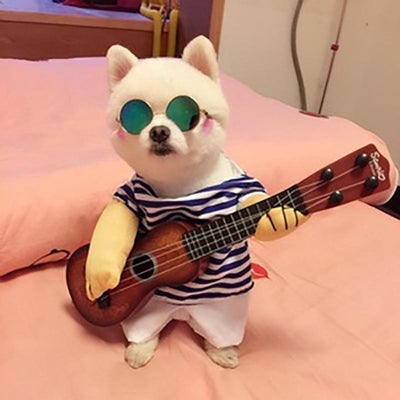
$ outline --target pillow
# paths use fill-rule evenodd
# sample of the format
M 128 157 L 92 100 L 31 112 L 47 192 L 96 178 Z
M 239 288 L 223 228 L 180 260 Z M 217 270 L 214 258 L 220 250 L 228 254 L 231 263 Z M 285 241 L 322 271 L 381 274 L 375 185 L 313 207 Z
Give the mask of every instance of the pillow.
M 30 265 L 54 249 L 72 251 L 89 240 L 96 221 L 106 202 L 111 199 L 115 187 L 129 178 L 133 172 L 115 154 L 109 143 L 105 126 L 105 111 L 108 95 L 104 59 L 86 59 L 33 62 L 17 60 L 0 60 L 0 84 L 6 96 L 1 96 L 0 103 L 3 112 L 0 120 L 1 138 L 0 175 L 0 275 Z M 44 257 L 41 261 L 47 261 L 50 257 Z
M 3 112 L 0 121 L 2 154 L 0 158 L 0 228 L 0 276 L 20 268 L 49 260 L 45 255 L 55 250 L 66 250 L 65 255 L 89 241 L 97 219 L 116 187 L 130 178 L 133 173 L 114 153 L 109 142 L 105 122 L 105 110 L 108 98 L 105 58 L 88 58 L 34 62 L 17 60 L 0 60 L 0 84 L 7 96 L 0 96 L 0 105 Z M 371 142 L 375 143 L 385 156 L 389 157 L 385 144 L 373 134 L 346 120 L 334 117 L 327 119 L 307 116 L 275 100 L 260 96 L 232 78 L 222 75 L 222 84 L 231 107 L 231 117 L 226 146 L 226 153 L 249 173 L 259 178 L 271 193 L 281 190 L 300 180 L 317 169 L 355 149 Z M 396 171 L 392 162 L 392 189 L 368 199 L 373 203 L 382 203 L 389 199 L 396 186 Z

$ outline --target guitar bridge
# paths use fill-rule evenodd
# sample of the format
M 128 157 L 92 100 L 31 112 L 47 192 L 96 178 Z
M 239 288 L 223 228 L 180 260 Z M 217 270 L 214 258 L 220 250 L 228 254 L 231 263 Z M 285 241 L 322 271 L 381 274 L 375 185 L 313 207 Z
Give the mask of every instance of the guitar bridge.
M 106 291 L 96 300 L 98 305 L 100 309 L 104 309 L 110 306 L 111 301 L 111 297 L 109 291 Z

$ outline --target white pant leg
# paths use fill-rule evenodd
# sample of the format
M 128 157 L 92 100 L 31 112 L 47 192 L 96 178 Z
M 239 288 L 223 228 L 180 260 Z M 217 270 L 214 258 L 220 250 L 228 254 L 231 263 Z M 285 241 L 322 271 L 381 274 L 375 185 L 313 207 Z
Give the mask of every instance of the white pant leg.
M 243 339 L 247 317 L 250 292 L 241 295 L 228 297 L 227 299 L 219 300 L 207 303 L 189 306 L 186 306 L 191 317 L 188 323 L 197 333 L 203 337 L 214 346 L 218 348 L 239 345 Z
M 147 341 L 158 335 L 165 326 L 173 319 L 182 320 L 187 321 L 194 331 L 203 337 L 209 342 L 216 347 L 226 347 L 239 345 L 243 339 L 247 317 L 249 298 L 250 293 L 245 293 L 244 295 L 232 296 L 222 300 L 217 300 L 206 303 L 194 305 L 178 305 L 170 304 L 154 295 L 150 300 L 138 313 L 131 316 L 124 320 L 121 324 L 126 337 L 129 342 L 142 343 Z
M 153 296 L 143 308 L 137 313 L 127 318 L 121 323 L 125 336 L 129 342 L 142 343 L 147 341 L 158 335 L 163 328 L 173 319 L 173 315 L 179 306 L 167 303 L 154 296 Z

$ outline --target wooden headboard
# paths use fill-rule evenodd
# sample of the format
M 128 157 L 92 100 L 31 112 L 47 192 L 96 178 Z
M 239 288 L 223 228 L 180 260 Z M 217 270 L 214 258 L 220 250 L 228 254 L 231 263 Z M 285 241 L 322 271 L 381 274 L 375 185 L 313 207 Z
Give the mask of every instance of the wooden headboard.
M 68 8 L 68 13 L 44 12 L 39 6 L 23 9 L 16 9 L 12 0 L 0 2 L 0 58 L 15 58 L 33 60 L 56 58 L 65 58 L 95 56 L 104 56 L 108 48 L 112 45 L 118 43 L 130 49 L 141 58 L 152 56 L 153 32 L 153 21 L 139 14 L 104 12 L 97 12 L 97 16 L 88 16 L 84 10 L 58 5 L 54 7 Z M 210 38 L 218 51 L 224 4 L 224 0 L 180 0 L 180 11 L 177 44 L 177 55 L 180 55 L 185 44 L 197 35 L 202 34 Z M 166 48 L 168 26 L 167 22 L 162 37 L 162 48 Z M 30 0 L 26 4 L 35 4 Z M 35 0 L 46 2 L 53 0 Z

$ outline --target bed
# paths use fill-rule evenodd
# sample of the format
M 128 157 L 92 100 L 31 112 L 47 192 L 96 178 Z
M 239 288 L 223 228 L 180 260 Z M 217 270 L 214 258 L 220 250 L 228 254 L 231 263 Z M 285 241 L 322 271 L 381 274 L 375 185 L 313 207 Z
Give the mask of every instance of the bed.
M 51 0 L 0 0 L 0 58 L 16 58 L 34 60 L 42 59 L 67 58 L 87 56 L 103 56 L 111 45 L 118 43 L 132 50 L 140 57 L 151 57 L 154 38 L 154 26 L 152 20 L 138 13 L 71 7 L 55 3 Z M 221 28 L 224 0 L 179 0 L 180 7 L 177 40 L 176 46 L 177 54 L 181 54 L 182 50 L 186 43 L 196 36 L 201 34 L 209 36 L 215 47 L 218 48 Z M 161 38 L 161 55 L 167 54 L 167 46 L 169 27 L 170 22 L 166 21 Z
M 72 251 L 88 241 L 96 219 L 114 189 L 133 173 L 114 154 L 109 145 L 104 119 L 107 92 L 103 57 L 34 62 L 18 60 L 0 60 L 1 85 L 5 94 L 0 99 L 3 116 L 0 121 L 2 145 L 0 160 L 1 195 L 0 244 L 0 365 L 1 399 L 26 399 L 171 399 L 340 399 L 399 400 L 400 338 L 400 274 L 398 252 L 399 220 L 364 202 L 357 201 L 313 216 L 310 221 L 288 237 L 269 243 L 251 242 L 255 281 L 245 339 L 240 348 L 240 366 L 234 370 L 225 370 L 211 363 L 202 349 L 201 340 L 183 323 L 171 323 L 162 334 L 160 345 L 153 360 L 141 370 L 131 370 L 123 360 L 124 338 L 118 326 L 106 329 L 94 327 L 83 321 L 71 304 L 65 282 L 65 260 L 43 263 L 45 255 L 53 249 Z M 333 160 L 371 141 L 389 158 L 390 152 L 378 137 L 349 121 L 335 117 L 319 118 L 305 115 L 275 100 L 258 95 L 239 82 L 222 73 L 222 84 L 232 110 L 226 150 L 247 172 L 259 178 L 271 193 L 278 192 Z M 390 198 L 396 186 L 396 170 L 392 162 L 392 186 L 389 191 L 368 201 L 381 204 Z

